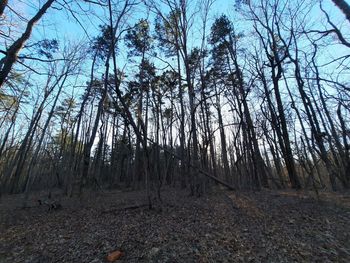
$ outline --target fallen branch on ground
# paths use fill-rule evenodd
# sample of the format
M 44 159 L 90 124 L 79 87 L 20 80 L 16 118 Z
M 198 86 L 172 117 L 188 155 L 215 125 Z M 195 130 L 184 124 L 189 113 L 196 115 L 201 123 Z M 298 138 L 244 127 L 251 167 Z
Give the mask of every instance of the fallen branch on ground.
M 146 207 L 149 205 L 147 204 L 142 204 L 140 205 L 136 205 L 126 206 L 124 207 L 111 209 L 102 211 L 101 214 L 112 213 L 114 213 L 120 211 L 133 210 L 141 208 Z

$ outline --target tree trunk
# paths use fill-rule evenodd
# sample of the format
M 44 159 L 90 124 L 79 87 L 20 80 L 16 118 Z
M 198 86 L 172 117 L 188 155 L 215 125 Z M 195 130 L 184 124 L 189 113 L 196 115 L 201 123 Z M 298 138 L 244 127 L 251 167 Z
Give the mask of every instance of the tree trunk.
M 216 83 L 214 83 L 215 92 L 216 100 L 216 108 L 218 115 L 218 122 L 220 134 L 221 148 L 221 156 L 224 167 L 224 177 L 225 179 L 230 178 L 230 169 L 228 160 L 227 155 L 227 149 L 225 132 L 222 115 L 221 109 L 220 96 L 217 89 Z
M 344 14 L 349 22 L 350 22 L 350 5 L 344 0 L 332 0 L 332 1 Z
M 2 16 L 7 5 L 8 4 L 8 0 L 1 0 L 0 3 L 0 16 Z
M 53 3 L 56 0 L 48 0 L 39 10 L 36 14 L 28 23 L 25 31 L 20 38 L 19 38 L 8 48 L 6 52 L 6 56 L 1 60 L 0 65 L 0 88 L 1 88 L 10 72 L 13 65 L 16 62 L 19 51 L 21 50 L 25 43 L 30 37 L 35 23 L 37 23 Z
M 95 120 L 91 134 L 91 135 L 84 149 L 84 156 L 83 169 L 81 177 L 79 180 L 79 195 L 81 195 L 83 186 L 86 182 L 86 180 L 88 176 L 88 172 L 90 163 L 90 159 L 91 151 L 97 132 L 98 126 L 100 119 L 100 117 L 103 111 L 104 102 L 106 98 L 108 90 L 108 85 L 109 65 L 108 58 L 106 61 L 106 67 L 104 79 L 104 85 L 101 98 L 99 102 L 96 115 Z

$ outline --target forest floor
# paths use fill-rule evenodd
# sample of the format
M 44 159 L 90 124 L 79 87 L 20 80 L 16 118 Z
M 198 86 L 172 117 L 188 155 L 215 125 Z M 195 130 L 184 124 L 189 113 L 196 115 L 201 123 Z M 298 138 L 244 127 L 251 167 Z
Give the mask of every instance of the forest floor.
M 313 193 L 285 191 L 237 192 L 217 188 L 210 193 L 199 198 L 188 196 L 188 192 L 167 188 L 163 193 L 163 209 L 148 210 L 145 206 L 145 193 L 141 191 L 128 192 L 118 191 L 110 191 L 102 193 L 86 193 L 82 199 L 60 199 L 63 208 L 56 211 L 48 211 L 45 207 L 37 205 L 35 201 L 41 195 L 38 193 L 30 197 L 32 208 L 21 209 L 21 197 L 3 196 L 0 205 L 0 262 L 92 262 L 106 262 L 106 257 L 111 251 L 122 250 L 125 254 L 118 262 L 285 262 L 350 262 L 350 193 L 321 193 L 319 201 Z M 130 206 L 141 206 L 132 210 Z

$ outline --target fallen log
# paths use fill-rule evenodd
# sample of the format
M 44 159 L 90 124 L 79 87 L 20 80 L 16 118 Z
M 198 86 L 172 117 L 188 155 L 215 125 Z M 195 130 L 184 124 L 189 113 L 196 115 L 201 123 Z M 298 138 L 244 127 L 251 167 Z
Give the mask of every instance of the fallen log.
M 142 204 L 140 205 L 136 205 L 126 206 L 119 208 L 110 209 L 102 211 L 101 214 L 111 213 L 120 212 L 118 211 L 134 210 L 145 207 L 148 207 L 148 204 Z

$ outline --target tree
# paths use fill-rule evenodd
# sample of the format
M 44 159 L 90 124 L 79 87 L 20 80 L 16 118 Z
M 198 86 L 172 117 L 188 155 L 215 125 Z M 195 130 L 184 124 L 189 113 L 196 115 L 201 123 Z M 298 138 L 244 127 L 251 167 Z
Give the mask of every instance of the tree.
M 180 17 L 180 12 L 178 8 L 172 9 L 170 13 L 166 16 L 158 10 L 155 6 L 150 3 L 151 7 L 156 8 L 158 14 L 155 23 L 156 39 L 158 40 L 161 51 L 165 53 L 166 57 L 176 56 L 176 66 L 177 74 L 176 74 L 178 85 L 178 97 L 180 105 L 180 112 L 179 116 L 180 126 L 179 138 L 180 144 L 181 170 L 180 176 L 181 186 L 184 188 L 186 185 L 186 179 L 185 174 L 189 172 L 185 163 L 187 158 L 185 152 L 186 145 L 185 130 L 185 114 L 186 114 L 184 102 L 184 88 L 182 76 L 181 50 L 180 48 L 181 42 L 180 35 L 181 35 L 179 27 L 178 28 Z
M 25 31 L 20 38 L 19 38 L 7 49 L 5 57 L 1 59 L 0 64 L 0 88 L 2 87 L 12 68 L 18 57 L 18 54 L 23 47 L 26 42 L 30 37 L 35 24 L 39 21 L 54 2 L 56 0 L 48 0 L 38 11 L 35 16 L 31 17 L 33 18 L 28 21 Z M 4 4 L 4 1 L 1 2 Z
M 141 58 L 138 77 L 139 81 L 138 90 L 137 94 L 139 98 L 138 100 L 137 113 L 137 125 L 139 130 L 141 127 L 141 122 L 145 123 L 146 133 L 144 136 L 147 137 L 147 124 L 148 120 L 143 120 L 143 112 L 144 92 L 146 95 L 146 115 L 147 117 L 148 108 L 149 88 L 147 84 L 148 80 L 147 71 L 151 69 L 150 65 L 146 59 L 146 54 L 151 48 L 152 43 L 152 39 L 150 35 L 150 31 L 149 24 L 147 20 L 141 19 L 130 29 L 127 32 L 125 39 L 127 45 L 130 49 L 130 55 L 140 56 Z M 141 152 L 141 142 L 138 137 L 136 140 L 135 167 L 134 168 L 134 183 L 139 180 L 140 180 L 142 167 L 140 166 Z
M 346 18 L 350 23 L 350 5 L 344 0 L 332 0 L 332 1 L 334 4 L 335 5 L 343 12 L 346 17 Z
M 2 16 L 7 5 L 8 4 L 8 0 L 1 0 L 0 3 L 0 16 Z
M 291 184 L 293 188 L 298 189 L 302 187 L 295 167 L 295 163 L 291 146 L 291 142 L 287 124 L 286 115 L 282 99 L 281 92 L 280 81 L 282 76 L 284 63 L 287 58 L 287 51 L 291 42 L 290 39 L 285 42 L 289 44 L 287 48 L 281 46 L 281 41 L 278 36 L 276 27 L 274 25 L 280 15 L 278 12 L 279 5 L 271 5 L 271 3 L 266 3 L 266 4 L 255 9 L 251 5 L 249 6 L 252 18 L 254 22 L 254 29 L 259 38 L 261 44 L 266 56 L 267 60 L 265 64 L 270 70 L 270 76 L 272 80 L 274 95 L 275 100 L 276 98 L 277 110 L 278 115 L 275 115 L 271 100 L 269 99 L 270 108 L 273 119 L 273 124 L 275 128 L 286 165 Z M 263 82 L 266 97 L 270 96 L 268 85 L 265 78 L 261 73 L 260 76 Z
M 255 178 L 254 178 L 256 187 L 259 188 L 261 183 L 266 188 L 268 185 L 267 177 L 264 162 L 261 155 L 256 134 L 247 101 L 247 97 L 248 95 L 246 86 L 244 82 L 243 74 L 240 66 L 239 66 L 237 46 L 237 42 L 240 36 L 235 34 L 232 25 L 226 16 L 222 16 L 213 23 L 210 42 L 215 46 L 221 46 L 221 48 L 227 49 L 226 54 L 233 63 L 233 69 L 231 73 L 233 79 L 233 88 L 238 89 L 239 97 L 239 103 L 243 103 L 244 113 L 245 122 L 247 123 L 247 127 L 249 139 L 250 149 L 253 155 L 252 160 L 254 167 Z

